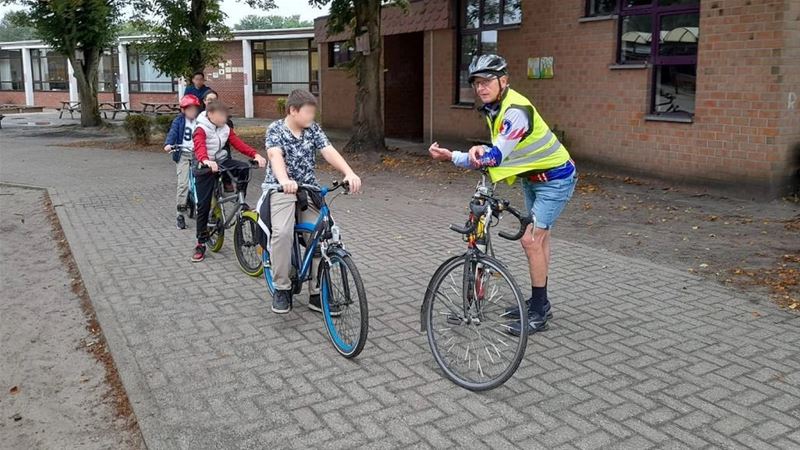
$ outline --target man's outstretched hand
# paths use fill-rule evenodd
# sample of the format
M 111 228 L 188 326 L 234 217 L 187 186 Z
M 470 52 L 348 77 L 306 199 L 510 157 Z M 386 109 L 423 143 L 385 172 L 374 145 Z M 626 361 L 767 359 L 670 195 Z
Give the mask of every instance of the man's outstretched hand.
M 439 161 L 452 161 L 452 151 L 445 148 L 439 147 L 438 142 L 434 142 L 429 148 L 429 152 L 432 158 Z

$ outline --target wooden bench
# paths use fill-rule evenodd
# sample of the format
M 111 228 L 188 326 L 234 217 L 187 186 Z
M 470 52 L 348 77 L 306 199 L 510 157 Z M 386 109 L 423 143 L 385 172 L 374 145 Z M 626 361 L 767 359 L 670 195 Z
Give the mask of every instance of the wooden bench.
M 70 113 L 70 117 L 74 119 L 74 113 L 76 112 L 81 113 L 80 102 L 62 101 L 62 107 L 56 109 L 60 112 L 59 115 L 59 119 L 63 118 L 63 113 L 66 111 Z

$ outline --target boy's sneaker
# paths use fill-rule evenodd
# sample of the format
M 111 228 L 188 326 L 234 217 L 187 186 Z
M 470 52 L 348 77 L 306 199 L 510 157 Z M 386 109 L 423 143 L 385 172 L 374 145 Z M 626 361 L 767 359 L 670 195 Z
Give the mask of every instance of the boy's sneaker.
M 515 307 L 509 307 L 504 311 L 503 317 L 511 319 L 517 319 L 519 316 L 519 310 Z M 548 321 L 553 318 L 552 308 L 550 302 L 548 300 L 544 307 L 545 316 Z M 526 309 L 530 309 L 531 299 L 525 301 Z
M 528 334 L 532 334 L 538 332 L 547 330 L 549 326 L 548 323 L 548 319 L 536 313 L 529 313 L 527 325 L 528 327 Z M 510 322 L 506 324 L 506 332 L 513 336 L 520 336 L 521 321 L 517 320 L 516 321 Z
M 322 313 L 321 298 L 320 294 L 310 294 L 309 299 L 308 308 L 313 311 Z M 331 316 L 335 317 L 341 315 L 341 309 L 339 305 L 331 305 L 330 308 L 331 312 Z
M 205 256 L 206 246 L 203 244 L 197 244 L 195 248 L 195 251 L 192 257 L 192 262 L 199 262 L 203 261 Z
M 186 226 L 185 219 L 183 215 L 178 215 L 176 218 L 176 227 L 181 230 L 186 229 Z
M 273 297 L 273 301 L 271 309 L 274 312 L 278 314 L 285 314 L 290 312 L 291 308 L 292 298 L 292 294 L 290 290 L 275 290 Z

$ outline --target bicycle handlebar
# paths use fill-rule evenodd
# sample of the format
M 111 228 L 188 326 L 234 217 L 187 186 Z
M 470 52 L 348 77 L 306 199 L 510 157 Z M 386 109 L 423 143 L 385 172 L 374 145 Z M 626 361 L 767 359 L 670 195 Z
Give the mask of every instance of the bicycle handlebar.
M 332 192 L 340 188 L 342 188 L 349 192 L 349 182 L 341 182 L 335 179 L 332 183 L 330 188 L 327 188 L 327 193 Z M 303 189 L 317 191 L 321 191 L 322 189 L 316 185 L 304 184 L 298 184 L 298 190 Z M 284 190 L 282 186 L 278 186 L 275 191 L 283 194 Z
M 520 212 L 514 208 L 510 206 L 506 206 L 505 209 L 519 220 L 520 227 L 516 234 L 511 234 L 507 232 L 502 231 L 497 234 L 502 238 L 513 241 L 521 239 L 525 232 L 528 225 L 533 222 L 529 216 L 522 216 Z

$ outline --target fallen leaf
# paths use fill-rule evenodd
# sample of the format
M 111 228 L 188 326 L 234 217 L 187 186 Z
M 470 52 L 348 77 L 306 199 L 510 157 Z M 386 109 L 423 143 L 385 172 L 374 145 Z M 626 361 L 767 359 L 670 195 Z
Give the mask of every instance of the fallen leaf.
M 19 389 L 18 386 L 14 386 L 10 388 L 9 392 L 11 395 L 15 395 L 19 393 Z

